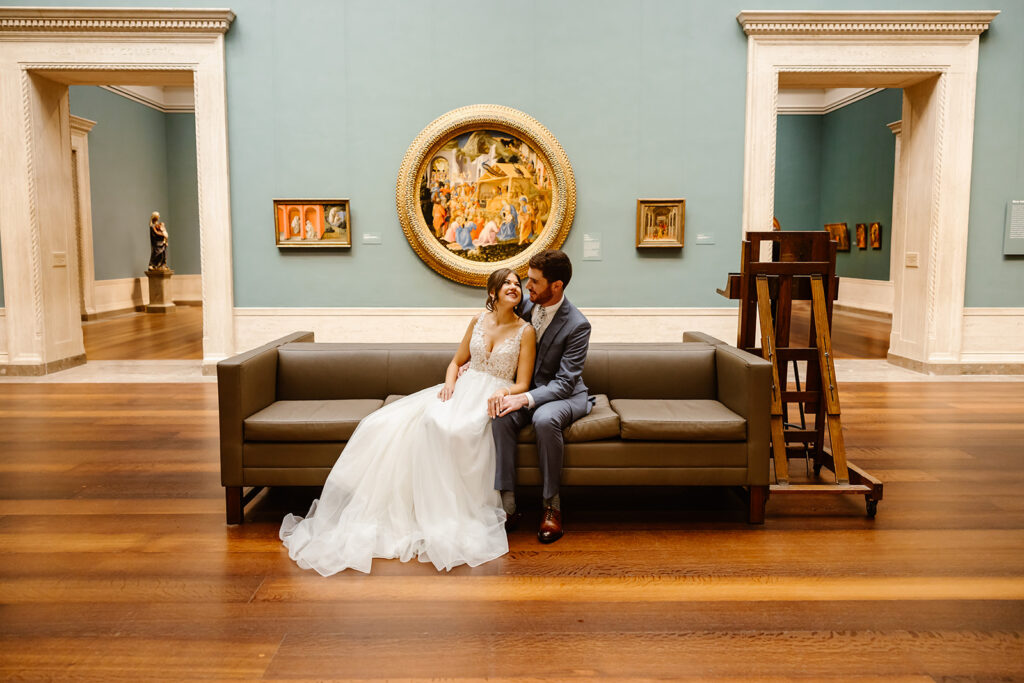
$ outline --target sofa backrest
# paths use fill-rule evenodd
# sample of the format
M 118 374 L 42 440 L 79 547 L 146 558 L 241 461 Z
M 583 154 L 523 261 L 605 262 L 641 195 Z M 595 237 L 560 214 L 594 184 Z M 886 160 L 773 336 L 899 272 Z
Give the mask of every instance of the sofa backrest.
M 701 343 L 679 343 L 675 344 L 591 344 L 583 374 L 583 380 L 591 394 L 606 394 L 612 399 L 665 399 L 670 400 L 715 399 L 717 391 L 714 347 Z
M 375 345 L 326 343 L 290 343 L 278 347 L 277 380 L 277 400 L 290 400 L 384 398 L 392 394 L 407 395 L 444 381 L 446 369 L 456 350 L 456 345 L 436 344 L 397 344 Z M 676 344 L 592 344 L 583 373 L 583 380 L 592 394 L 607 394 L 610 398 L 639 399 L 714 399 L 716 395 L 715 349 L 702 343 L 680 343 Z
M 347 399 L 384 398 L 391 394 L 408 394 L 444 381 L 446 369 L 456 350 L 456 346 L 443 344 L 403 344 L 373 345 L 330 343 L 293 343 L 278 347 L 277 382 L 277 400 Z

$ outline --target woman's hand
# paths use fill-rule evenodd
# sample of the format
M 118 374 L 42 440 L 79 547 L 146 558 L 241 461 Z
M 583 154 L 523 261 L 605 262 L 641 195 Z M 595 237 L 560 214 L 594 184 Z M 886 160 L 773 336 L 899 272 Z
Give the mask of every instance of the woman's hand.
M 441 389 L 438 394 L 438 398 L 443 402 L 449 400 L 452 396 L 454 392 L 454 384 L 445 383 Z
M 502 407 L 502 403 L 505 398 L 509 396 L 510 392 L 509 388 L 503 388 L 498 390 L 488 398 L 487 403 L 488 416 L 492 418 L 497 417 L 501 411 Z

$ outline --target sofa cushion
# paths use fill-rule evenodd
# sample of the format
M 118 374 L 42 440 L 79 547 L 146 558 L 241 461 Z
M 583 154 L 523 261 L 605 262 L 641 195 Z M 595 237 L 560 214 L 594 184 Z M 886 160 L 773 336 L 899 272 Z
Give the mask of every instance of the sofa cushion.
M 248 441 L 293 441 L 308 442 L 348 440 L 361 420 L 375 410 L 381 407 L 383 402 L 378 399 L 344 399 L 331 400 L 277 401 L 244 420 L 244 438 Z
M 383 402 L 383 406 L 389 405 L 400 399 L 405 398 L 406 395 L 400 394 L 389 394 Z
M 715 400 L 672 400 L 616 399 L 610 402 L 612 408 L 620 417 L 622 438 L 630 440 L 708 441 L 740 441 L 746 439 L 746 420 Z
M 578 443 L 618 438 L 620 428 L 619 417 L 611 408 L 608 397 L 602 393 L 593 397 L 595 401 L 593 408 L 588 415 L 574 422 L 564 434 L 565 441 Z M 536 431 L 531 423 L 519 432 L 519 443 L 536 443 Z

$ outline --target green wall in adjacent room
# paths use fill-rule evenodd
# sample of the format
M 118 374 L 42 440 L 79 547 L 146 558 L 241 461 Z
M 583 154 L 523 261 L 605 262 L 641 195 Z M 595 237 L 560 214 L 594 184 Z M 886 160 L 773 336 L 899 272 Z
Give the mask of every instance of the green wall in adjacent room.
M 824 115 L 782 115 L 778 116 L 775 213 L 785 230 L 822 229 L 825 223 L 847 223 L 851 244 L 850 251 L 837 253 L 837 273 L 841 276 L 885 281 L 889 279 L 890 242 L 895 140 L 887 124 L 901 119 L 902 90 L 889 88 Z M 856 223 L 880 222 L 882 229 L 882 249 L 861 249 L 856 246 Z
M 902 90 L 887 89 L 823 116 L 821 140 L 821 223 L 846 223 L 850 234 L 850 251 L 837 254 L 837 273 L 841 276 L 878 280 L 889 280 L 890 245 L 895 149 L 894 135 L 886 124 L 900 120 L 902 113 Z M 882 231 L 882 246 L 880 250 L 858 248 L 856 242 L 856 223 L 868 224 L 879 221 Z
M 714 292 L 738 266 L 743 182 L 747 40 L 735 17 L 743 9 L 792 9 L 789 0 L 727 0 L 716 2 L 574 0 L 521 2 L 513 14 L 505 4 L 471 2 L 425 3 L 412 0 L 309 0 L 298 4 L 274 0 L 237 0 L 229 5 L 238 15 L 225 40 L 235 305 L 240 306 L 478 306 L 480 291 L 443 280 L 418 259 L 403 237 L 394 203 L 395 176 L 408 145 L 433 118 L 459 106 L 476 103 L 506 104 L 536 117 L 560 140 L 573 164 L 578 188 L 576 222 L 564 247 L 577 266 L 569 297 L 585 306 L 730 306 Z M 1001 9 L 980 44 L 966 289 L 967 306 L 1024 306 L 1024 261 L 1002 257 L 1001 244 L 1006 202 L 1024 197 L 1024 40 L 1024 3 L 1014 0 L 903 0 L 900 10 Z M 350 199 L 355 240 L 349 251 L 287 252 L 273 246 L 273 198 L 341 197 Z M 637 197 L 686 197 L 686 247 L 681 251 L 644 254 L 634 248 L 635 203 Z M 889 0 L 815 0 L 801 7 L 826 10 L 893 9 Z M 79 0 L 87 5 L 224 6 L 216 0 Z M 603 261 L 581 261 L 584 233 L 601 234 Z M 380 234 L 382 245 L 362 245 L 362 233 Z M 714 245 L 695 245 L 696 233 L 713 234 Z M 33 0 L 21 4 L 67 4 L 61 1 Z
M 821 153 L 822 115 L 779 115 L 777 119 L 776 167 L 775 178 L 775 216 L 784 230 L 810 230 L 821 229 Z
M 166 132 L 168 200 L 173 222 L 166 221 L 169 237 L 169 264 L 176 274 L 197 274 L 201 273 L 197 165 L 196 130 L 194 113 L 170 113 L 165 115 Z
M 170 232 L 169 264 L 178 274 L 199 273 L 197 173 L 193 114 L 166 114 L 95 86 L 71 86 L 70 91 L 70 111 L 74 114 L 97 122 L 88 135 L 95 271 L 95 280 L 142 277 L 148 265 L 150 253 L 148 226 L 151 211 L 159 211 Z

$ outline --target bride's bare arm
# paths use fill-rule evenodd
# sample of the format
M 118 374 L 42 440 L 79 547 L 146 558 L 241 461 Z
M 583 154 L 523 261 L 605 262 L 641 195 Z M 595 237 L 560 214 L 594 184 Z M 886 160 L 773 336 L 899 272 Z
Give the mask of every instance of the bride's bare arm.
M 439 392 L 438 396 L 442 401 L 446 401 L 450 399 L 454 391 L 455 384 L 458 377 L 459 367 L 469 361 L 470 357 L 470 342 L 477 319 L 475 316 L 470 323 L 455 355 L 449 365 L 446 372 L 446 377 L 444 385 Z
M 536 332 L 532 325 L 528 325 L 523 331 L 521 339 L 519 358 L 515 383 L 509 387 L 497 390 L 488 400 L 488 414 L 491 418 L 506 414 L 527 404 L 528 400 L 523 393 L 528 390 L 532 376 L 536 352 Z

